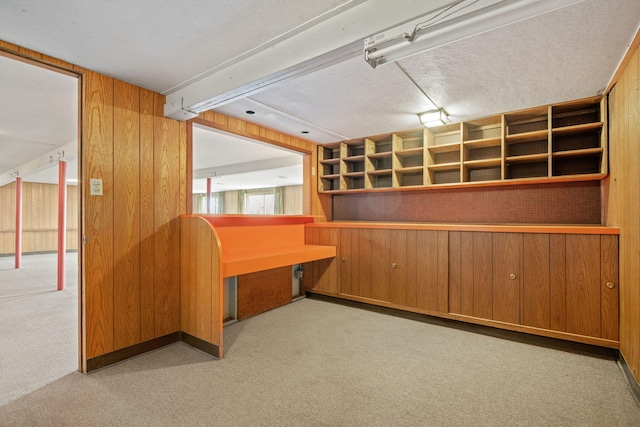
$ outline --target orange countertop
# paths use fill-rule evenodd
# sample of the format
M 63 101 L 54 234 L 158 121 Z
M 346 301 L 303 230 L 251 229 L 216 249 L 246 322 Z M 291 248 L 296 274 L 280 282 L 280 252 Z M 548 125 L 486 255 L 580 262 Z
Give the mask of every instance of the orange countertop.
M 428 223 L 407 223 L 385 222 L 366 222 L 334 221 L 335 222 L 312 223 L 305 224 L 305 227 L 330 228 L 364 228 L 387 229 L 429 230 L 446 231 L 500 232 L 539 233 L 564 234 L 586 234 L 619 235 L 619 228 L 615 227 L 608 227 L 599 225 L 581 224 L 482 224 Z

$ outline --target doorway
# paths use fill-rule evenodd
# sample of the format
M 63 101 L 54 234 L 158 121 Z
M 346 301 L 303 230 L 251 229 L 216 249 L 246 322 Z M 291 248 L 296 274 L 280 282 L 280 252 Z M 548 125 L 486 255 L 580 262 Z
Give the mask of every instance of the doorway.
M 79 368 L 80 254 L 80 197 L 78 175 L 80 77 L 76 74 L 0 51 L 0 91 L 3 95 L 0 108 L 0 350 L 3 362 L 0 368 L 0 405 L 29 393 Z M 64 239 L 59 239 L 58 228 L 59 207 L 66 205 Z M 58 257 L 58 245 L 64 248 Z M 57 291 L 62 282 L 65 290 Z M 20 228 L 16 218 L 22 219 Z M 18 193 L 22 196 L 19 204 Z

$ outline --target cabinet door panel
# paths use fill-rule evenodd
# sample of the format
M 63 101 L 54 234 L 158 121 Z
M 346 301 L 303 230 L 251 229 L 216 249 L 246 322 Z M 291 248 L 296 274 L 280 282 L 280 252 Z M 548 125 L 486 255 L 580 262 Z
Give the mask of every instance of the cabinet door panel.
M 371 232 L 371 253 L 372 257 L 371 298 L 383 301 L 389 301 L 390 297 L 390 267 L 391 263 L 390 240 L 391 237 L 390 230 L 380 229 L 373 229 Z
M 602 338 L 612 340 L 619 340 L 619 310 L 618 259 L 618 236 L 603 235 L 601 238 L 601 292 Z M 613 284 L 613 288 L 607 287 L 607 283 Z
M 460 244 L 461 246 L 461 254 L 462 264 L 460 277 L 461 283 L 460 295 L 461 301 L 461 314 L 472 316 L 474 316 L 474 280 L 475 276 L 474 259 L 474 242 L 476 233 L 470 232 L 462 232 Z
M 484 232 L 475 232 L 473 236 L 473 316 L 489 319 L 493 319 L 493 290 L 492 281 L 493 277 L 492 246 L 492 233 Z
M 338 260 L 338 264 L 340 280 L 340 293 L 349 294 L 353 294 L 353 271 L 354 263 L 352 249 L 352 235 L 354 230 L 350 229 L 339 229 L 340 243 L 336 256 Z
M 391 284 L 389 301 L 396 304 L 407 305 L 407 275 L 408 271 L 407 254 L 407 230 L 390 230 L 390 242 L 391 262 L 395 267 L 391 266 L 390 276 Z
M 438 309 L 438 263 L 437 252 L 438 236 L 437 231 L 417 231 L 417 250 L 418 256 L 417 279 L 417 307 L 420 308 L 434 311 Z
M 518 233 L 495 233 L 493 236 L 493 319 L 500 321 L 519 324 L 520 316 L 520 288 L 522 255 L 523 249 L 522 234 Z
M 461 308 L 461 299 L 462 285 L 461 276 L 463 263 L 461 253 L 461 232 L 449 232 L 449 264 L 448 268 L 449 282 L 449 312 L 454 313 L 462 313 Z
M 524 325 L 548 329 L 550 326 L 550 289 L 549 234 L 530 234 L 528 233 L 523 235 L 523 264 L 522 287 L 522 324 Z
M 370 298 L 372 295 L 372 251 L 371 249 L 372 229 L 357 229 L 358 240 L 358 249 L 357 256 L 353 255 L 359 266 L 359 275 L 356 287 L 358 287 L 357 291 L 355 294 L 363 297 Z
M 320 290 L 333 293 L 337 293 L 339 288 L 339 278 L 337 260 L 334 258 L 318 260 L 314 262 L 313 272 L 314 276 L 313 285 L 313 289 Z M 317 244 L 322 245 L 329 245 L 338 247 L 337 254 L 339 258 L 339 229 L 335 228 L 319 228 L 318 233 Z
M 570 333 L 599 337 L 601 330 L 601 319 L 600 312 L 601 308 L 600 285 L 600 235 L 566 235 L 566 330 Z
M 406 260 L 406 304 L 410 307 L 417 307 L 417 265 L 419 256 L 417 252 L 417 230 L 407 230 L 406 235 Z
M 549 236 L 550 244 L 550 329 L 560 331 L 566 331 L 566 235 L 562 234 L 553 234 Z

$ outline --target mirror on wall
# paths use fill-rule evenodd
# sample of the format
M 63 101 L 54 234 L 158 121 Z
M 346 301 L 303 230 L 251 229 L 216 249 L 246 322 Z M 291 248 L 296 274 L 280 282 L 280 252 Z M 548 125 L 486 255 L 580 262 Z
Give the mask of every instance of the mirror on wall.
M 193 170 L 192 201 L 193 213 L 273 215 L 277 214 L 298 215 L 303 213 L 303 154 L 197 124 L 193 124 Z M 207 204 L 207 190 L 209 184 L 212 190 Z

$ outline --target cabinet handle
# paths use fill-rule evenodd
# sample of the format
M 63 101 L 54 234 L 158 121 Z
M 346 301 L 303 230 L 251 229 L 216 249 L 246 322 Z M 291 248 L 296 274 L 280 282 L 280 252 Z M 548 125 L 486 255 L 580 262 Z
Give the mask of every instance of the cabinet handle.
M 344 262 L 346 261 L 344 257 L 341 257 L 341 261 Z
M 397 267 L 397 263 L 392 263 L 392 267 L 395 268 Z
M 609 282 L 606 283 L 606 285 L 609 289 L 613 289 L 615 286 L 615 284 L 614 283 L 609 281 Z
M 517 278 L 516 274 L 512 273 L 509 276 L 509 277 L 511 280 L 515 280 Z

